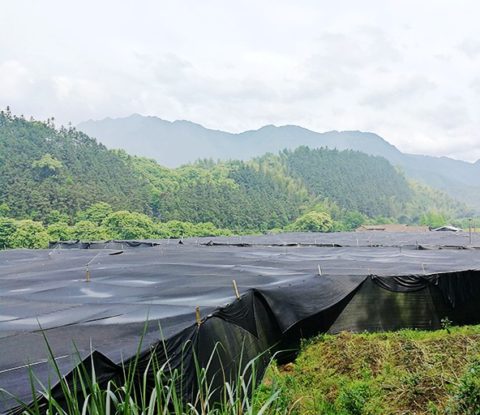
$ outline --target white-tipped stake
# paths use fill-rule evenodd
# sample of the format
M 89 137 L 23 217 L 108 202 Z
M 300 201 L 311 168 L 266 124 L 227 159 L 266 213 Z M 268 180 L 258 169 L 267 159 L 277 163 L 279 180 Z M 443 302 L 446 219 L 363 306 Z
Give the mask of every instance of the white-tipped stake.
M 322 276 L 322 271 L 320 266 L 318 263 L 318 275 L 321 276 Z
M 237 280 L 232 280 L 232 282 L 235 294 L 237 299 L 240 299 L 240 296 L 238 288 L 236 281 Z
M 90 272 L 88 265 L 86 267 L 86 282 L 90 282 L 91 277 Z

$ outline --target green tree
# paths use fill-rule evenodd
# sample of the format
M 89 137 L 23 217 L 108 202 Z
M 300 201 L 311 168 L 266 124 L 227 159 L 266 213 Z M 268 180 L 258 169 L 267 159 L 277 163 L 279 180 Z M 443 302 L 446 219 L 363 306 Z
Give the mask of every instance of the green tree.
M 166 223 L 156 223 L 155 225 L 154 234 L 154 238 L 162 239 L 166 239 L 171 238 L 173 237 L 169 229 L 167 228 Z
M 62 167 L 62 163 L 51 155 L 48 153 L 44 155 L 38 160 L 35 160 L 32 164 L 32 168 L 38 171 L 41 178 L 45 178 L 51 176 L 57 175 L 60 171 Z
M 111 214 L 104 219 L 103 223 L 111 236 L 115 239 L 145 239 L 154 237 L 156 231 L 155 226 L 151 218 L 146 215 L 135 212 L 123 211 L 118 211 Z
M 69 219 L 68 215 L 57 210 L 53 210 L 52 209 L 45 219 L 44 223 L 48 224 L 61 223 L 68 223 Z
M 108 233 L 105 227 L 97 225 L 96 223 L 87 220 L 83 220 L 76 223 L 73 229 L 73 238 L 85 241 L 90 241 L 107 240 L 112 239 Z
M 47 228 L 47 231 L 50 241 L 65 241 L 72 240 L 74 236 L 74 229 L 64 222 L 51 223 Z
M 9 239 L 10 246 L 13 248 L 48 248 L 49 237 L 42 223 L 29 220 L 22 220 L 17 222 L 15 231 Z
M 5 249 L 10 247 L 10 241 L 12 236 L 15 232 L 16 228 L 16 221 L 12 219 L 0 217 L 0 249 Z
M 433 228 L 437 228 L 446 225 L 447 221 L 447 219 L 444 214 L 439 212 L 433 211 L 429 211 L 421 216 L 420 223 L 421 225 L 425 225 L 430 227 Z
M 354 211 L 350 211 L 345 213 L 342 219 L 342 222 L 344 226 L 346 231 L 351 231 L 356 229 L 360 226 L 365 222 L 367 218 L 359 212 Z
M 194 224 L 192 230 L 193 234 L 188 236 L 208 237 L 206 236 L 217 236 L 224 235 L 226 231 L 221 231 L 223 230 L 217 228 L 214 224 L 210 222 L 205 222 L 207 223 L 202 223 Z
M 10 210 L 9 206 L 5 203 L 1 203 L 0 206 L 0 217 L 8 217 L 10 212 Z
M 291 230 L 296 231 L 321 232 L 330 232 L 333 227 L 333 223 L 332 219 L 328 213 L 322 212 L 317 212 L 309 212 L 303 215 L 296 220 L 291 226 Z
M 194 230 L 194 226 L 189 222 L 184 222 L 176 220 L 172 220 L 165 223 L 165 227 L 171 238 L 183 238 L 193 236 Z
M 77 216 L 77 220 L 87 220 L 95 223 L 99 225 L 111 214 L 114 212 L 111 205 L 105 202 L 98 202 L 93 204 L 85 210 L 78 213 Z

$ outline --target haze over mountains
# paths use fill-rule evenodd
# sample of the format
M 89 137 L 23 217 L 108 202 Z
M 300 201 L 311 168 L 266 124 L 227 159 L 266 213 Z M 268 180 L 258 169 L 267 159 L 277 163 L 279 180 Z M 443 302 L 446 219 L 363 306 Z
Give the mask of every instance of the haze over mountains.
M 314 148 L 325 147 L 341 150 L 350 149 L 384 157 L 404 172 L 407 177 L 423 182 L 433 187 L 446 192 L 457 199 L 470 205 L 480 211 L 480 162 L 470 163 L 445 157 L 436 157 L 403 153 L 384 139 L 374 133 L 357 131 L 332 131 L 319 133 L 294 125 L 277 126 L 270 125 L 254 130 L 236 134 L 206 128 L 201 125 L 187 121 L 166 121 L 156 117 L 135 114 L 128 117 L 95 121 L 91 120 L 79 124 L 78 128 L 89 135 L 96 138 L 109 148 L 123 149 L 132 154 L 153 158 L 163 165 L 173 167 L 203 158 L 222 159 L 250 159 L 268 152 L 276 153 L 286 148 L 291 149 L 304 145 Z

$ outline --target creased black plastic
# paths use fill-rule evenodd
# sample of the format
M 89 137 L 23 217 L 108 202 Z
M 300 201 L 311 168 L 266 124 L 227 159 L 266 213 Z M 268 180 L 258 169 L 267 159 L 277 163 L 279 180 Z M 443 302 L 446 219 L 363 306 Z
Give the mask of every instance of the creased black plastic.
M 28 401 L 29 391 L 29 362 L 34 374 L 44 383 L 55 383 L 39 324 L 49 340 L 61 374 L 69 376 L 74 368 L 74 342 L 83 358 L 88 360 L 92 348 L 101 379 L 114 379 L 122 365 L 136 365 L 136 375 L 140 378 L 152 356 L 156 365 L 168 365 L 168 371 L 182 370 L 181 395 L 194 402 L 196 393 L 194 356 L 202 366 L 210 360 L 209 374 L 220 388 L 223 380 L 234 380 L 245 368 L 248 360 L 260 355 L 255 371 L 260 377 L 273 353 L 288 350 L 294 352 L 277 355 L 284 359 L 291 359 L 300 339 L 321 332 L 391 330 L 404 327 L 438 328 L 442 318 L 448 317 L 456 324 L 470 324 L 480 321 L 480 258 L 474 249 L 442 249 L 441 242 L 449 247 L 466 243 L 465 235 L 440 236 L 408 235 L 295 234 L 262 237 L 216 238 L 217 245 L 201 245 L 211 240 L 187 239 L 180 245 L 175 241 L 121 241 L 59 245 L 53 250 L 16 250 L 0 252 L 0 385 Z M 12 407 L 16 402 L 0 396 L 0 413 Z M 241 298 L 237 300 L 232 281 L 237 283 Z M 140 359 L 134 358 L 141 338 Z M 435 247 L 428 250 L 418 249 L 421 244 Z M 86 280 L 87 263 L 90 279 Z

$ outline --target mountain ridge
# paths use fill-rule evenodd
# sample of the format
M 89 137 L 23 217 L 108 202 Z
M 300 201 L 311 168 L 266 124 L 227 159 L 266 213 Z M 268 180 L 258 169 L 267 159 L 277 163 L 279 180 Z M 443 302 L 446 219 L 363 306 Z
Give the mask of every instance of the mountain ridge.
M 326 147 L 331 149 L 360 151 L 372 155 L 384 157 L 395 166 L 401 169 L 406 176 L 445 192 L 480 211 L 480 162 L 472 163 L 443 156 L 439 157 L 425 155 L 404 153 L 376 133 L 356 130 L 317 132 L 295 125 L 266 125 L 258 129 L 235 133 L 211 129 L 200 124 L 185 120 L 169 121 L 153 116 L 143 116 L 137 113 L 127 117 L 117 118 L 108 118 L 98 121 L 91 120 L 79 124 L 78 129 L 94 137 L 109 148 L 120 148 L 131 154 L 153 158 L 162 165 L 174 167 L 201 159 L 217 159 L 222 160 L 233 159 L 248 160 L 266 153 L 276 153 L 285 149 L 293 149 L 302 145 L 312 148 Z

